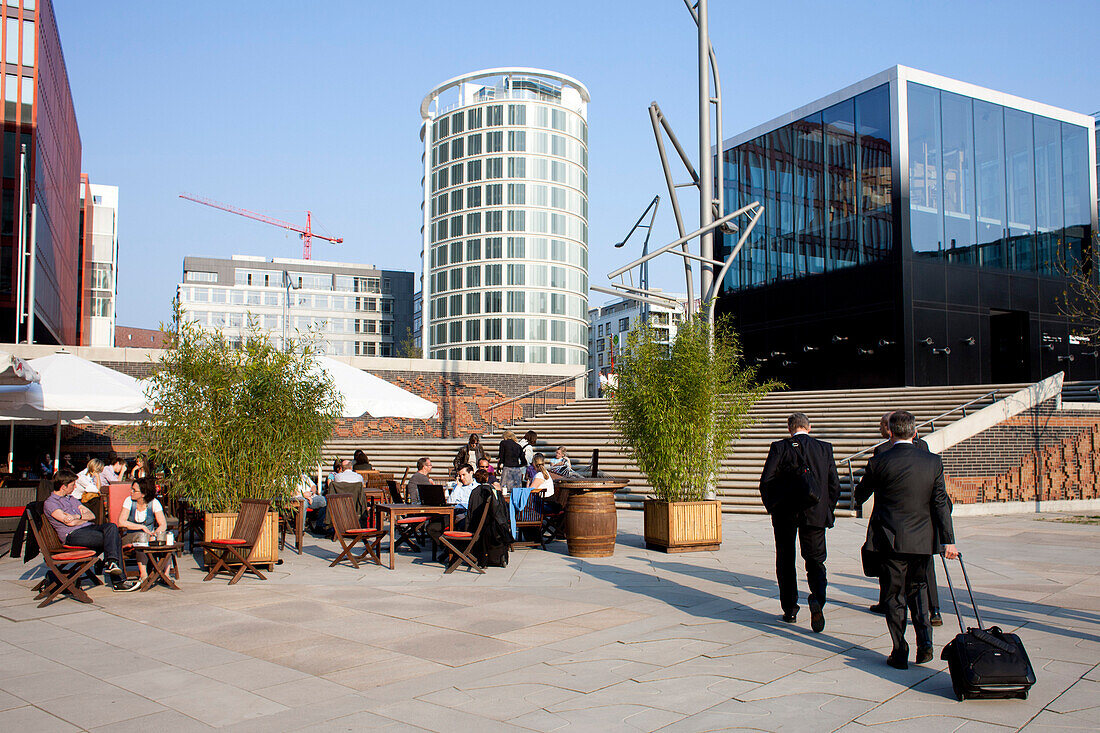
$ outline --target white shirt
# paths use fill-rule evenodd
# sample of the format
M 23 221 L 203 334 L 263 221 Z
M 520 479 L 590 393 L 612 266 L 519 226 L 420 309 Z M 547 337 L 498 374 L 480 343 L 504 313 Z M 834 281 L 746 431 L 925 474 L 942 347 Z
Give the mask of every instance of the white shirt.
M 158 499 L 154 499 L 152 502 L 148 502 L 145 509 L 135 511 L 134 516 L 134 521 L 138 523 L 144 523 L 146 519 L 147 513 L 151 510 L 155 514 L 159 512 L 163 514 L 163 508 Z M 122 502 L 122 509 L 128 520 L 133 503 L 132 498 L 128 497 Z
M 469 500 L 473 490 L 479 486 L 476 482 L 472 482 L 468 485 L 464 485 L 457 481 L 450 484 L 450 494 L 448 498 L 448 503 L 458 506 L 468 507 Z
M 547 477 L 536 487 L 534 487 L 534 490 L 544 490 L 543 496 L 547 498 L 554 494 L 554 482 L 552 477 Z M 536 478 L 542 474 L 536 473 Z
M 346 470 L 334 475 L 334 480 L 338 482 L 359 483 L 365 483 L 362 475 L 352 470 Z
M 80 500 L 84 493 L 99 493 L 99 489 L 95 479 L 89 475 L 87 467 L 78 473 L 76 483 L 72 495 L 75 499 Z

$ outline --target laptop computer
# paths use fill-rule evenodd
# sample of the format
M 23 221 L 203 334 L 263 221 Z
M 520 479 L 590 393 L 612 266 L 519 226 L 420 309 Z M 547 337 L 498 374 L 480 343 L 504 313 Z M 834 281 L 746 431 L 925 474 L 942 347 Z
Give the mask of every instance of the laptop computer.
M 446 496 L 444 486 L 435 484 L 423 484 L 418 487 L 418 492 L 421 504 L 425 506 L 446 506 Z

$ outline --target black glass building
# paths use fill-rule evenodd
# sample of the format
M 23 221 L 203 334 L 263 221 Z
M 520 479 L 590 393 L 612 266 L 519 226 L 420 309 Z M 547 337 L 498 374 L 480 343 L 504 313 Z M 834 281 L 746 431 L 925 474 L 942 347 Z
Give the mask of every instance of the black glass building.
M 1071 380 L 1100 377 L 1097 346 L 1077 337 L 1057 306 L 1065 285 L 1064 269 L 1095 261 L 1091 235 L 1096 229 L 1096 154 L 1093 138 L 1093 118 L 899 65 L 724 142 L 722 156 L 726 212 L 759 200 L 766 210 L 727 274 L 717 310 L 733 315 L 749 359 L 758 363 L 763 374 L 800 388 L 821 388 L 953 384 L 1035 380 L 1063 370 Z M 724 234 L 723 247 L 727 255 L 738 235 Z

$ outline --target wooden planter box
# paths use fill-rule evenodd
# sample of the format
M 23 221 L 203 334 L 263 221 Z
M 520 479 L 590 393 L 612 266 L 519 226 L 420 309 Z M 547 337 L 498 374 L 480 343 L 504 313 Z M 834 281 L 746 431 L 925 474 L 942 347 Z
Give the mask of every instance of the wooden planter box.
M 721 543 L 721 502 L 716 500 L 685 502 L 668 502 L 650 499 L 644 502 L 644 537 L 647 548 L 673 553 L 717 550 Z
M 269 570 L 273 569 L 278 560 L 278 536 L 279 516 L 277 512 L 268 512 L 257 543 L 248 557 L 254 564 L 267 565 Z M 230 538 L 238 513 L 209 513 L 205 514 L 204 528 L 206 540 Z M 212 561 L 208 553 L 204 553 L 204 564 L 209 567 Z

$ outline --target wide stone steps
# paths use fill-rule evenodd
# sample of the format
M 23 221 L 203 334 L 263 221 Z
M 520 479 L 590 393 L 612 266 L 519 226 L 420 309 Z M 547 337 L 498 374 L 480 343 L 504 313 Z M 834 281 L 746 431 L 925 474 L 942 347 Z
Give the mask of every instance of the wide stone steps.
M 806 412 L 814 426 L 814 434 L 833 443 L 842 485 L 841 507 L 847 507 L 850 493 L 848 466 L 841 460 L 879 442 L 878 421 L 882 414 L 893 409 L 910 409 L 921 423 L 995 391 L 999 400 L 1027 385 L 998 385 L 792 392 L 774 392 L 760 401 L 750 413 L 754 423 L 744 431 L 721 463 L 717 491 L 725 512 L 762 513 L 758 488 L 759 477 L 771 442 L 786 435 L 786 418 L 792 411 Z M 516 423 L 511 429 L 519 436 L 530 429 L 538 433 L 537 449 L 550 457 L 558 445 L 566 445 L 574 463 L 588 464 L 593 449 L 600 449 L 600 469 L 631 482 L 627 490 L 616 495 L 619 506 L 637 508 L 652 489 L 618 441 L 610 408 L 605 399 L 583 399 Z M 324 451 L 329 462 L 334 456 L 349 457 L 356 448 L 364 449 L 375 467 L 401 476 L 406 467 L 413 471 L 417 457 L 430 456 L 435 467 L 433 475 L 442 481 L 463 439 L 407 438 L 392 440 L 342 439 L 331 440 Z M 502 428 L 483 436 L 483 443 L 494 457 Z M 936 420 L 934 428 L 942 428 L 963 416 L 962 410 Z M 870 453 L 852 462 L 852 476 L 857 481 Z M 967 415 L 991 403 L 992 398 L 988 397 L 966 409 Z

